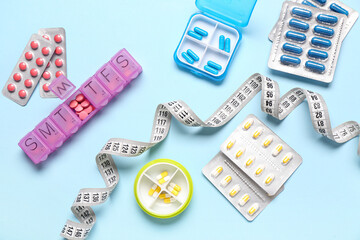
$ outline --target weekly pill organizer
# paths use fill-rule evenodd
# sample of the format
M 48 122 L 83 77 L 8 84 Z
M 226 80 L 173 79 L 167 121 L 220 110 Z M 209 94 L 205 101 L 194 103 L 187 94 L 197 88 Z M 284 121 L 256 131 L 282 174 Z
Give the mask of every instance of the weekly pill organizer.
M 220 81 L 224 79 L 227 73 L 228 69 L 243 35 L 239 32 L 239 28 L 246 27 L 248 23 L 257 0 L 234 0 L 230 1 L 218 0 L 196 0 L 196 5 L 201 12 L 191 16 L 180 42 L 174 54 L 175 61 L 179 66 L 184 68 L 197 75 L 216 81 Z

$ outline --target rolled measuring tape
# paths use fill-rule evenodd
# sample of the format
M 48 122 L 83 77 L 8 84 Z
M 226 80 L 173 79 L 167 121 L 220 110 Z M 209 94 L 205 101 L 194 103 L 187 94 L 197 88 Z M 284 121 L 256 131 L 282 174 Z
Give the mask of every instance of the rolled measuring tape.
M 328 109 L 324 100 L 320 94 L 307 90 L 299 88 L 293 88 L 281 97 L 278 83 L 260 74 L 256 73 L 246 80 L 206 121 L 202 121 L 190 108 L 187 104 L 180 100 L 158 105 L 155 114 L 150 142 L 143 142 L 130 140 L 119 138 L 111 138 L 104 146 L 100 152 L 96 157 L 96 163 L 102 177 L 106 185 L 106 188 L 86 188 L 80 190 L 71 208 L 72 211 L 80 223 L 68 220 L 60 233 L 61 236 L 68 239 L 85 239 L 88 235 L 96 220 L 95 214 L 91 206 L 102 204 L 107 200 L 119 181 L 119 174 L 113 159 L 112 155 L 127 157 L 132 157 L 140 155 L 165 139 L 169 131 L 172 116 L 184 125 L 192 127 L 220 127 L 224 125 L 229 121 L 262 89 L 261 104 L 262 111 L 280 120 L 284 119 L 287 116 L 299 105 L 306 99 L 308 103 L 311 118 L 315 131 L 332 140 L 338 143 L 343 143 L 348 141 L 360 134 L 360 128 L 359 123 L 352 121 L 346 122 L 332 129 L 329 116 Z

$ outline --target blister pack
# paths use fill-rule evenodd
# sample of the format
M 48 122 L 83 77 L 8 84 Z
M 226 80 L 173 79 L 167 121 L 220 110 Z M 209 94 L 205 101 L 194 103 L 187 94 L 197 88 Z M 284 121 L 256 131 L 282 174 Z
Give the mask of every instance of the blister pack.
M 38 34 L 55 44 L 55 51 L 40 79 L 40 86 L 39 90 L 40 92 L 40 96 L 44 98 L 53 98 L 57 96 L 49 89 L 50 83 L 56 78 L 62 75 L 68 76 L 67 75 L 66 49 L 66 43 L 65 28 L 42 28 L 44 29 L 39 29 Z
M 344 21 L 345 19 L 344 15 L 335 13 L 329 15 L 329 11 L 324 10 L 301 4 L 285 1 L 281 11 L 280 19 L 275 36 L 272 47 L 268 63 L 269 68 L 323 82 L 330 83 L 333 79 L 340 50 L 342 41 Z
M 40 79 L 41 75 L 46 67 L 52 56 L 55 50 L 55 45 L 38 34 L 33 34 L 27 44 L 20 58 L 14 68 L 7 82 L 2 91 L 3 95 L 8 98 L 22 106 L 26 105 L 28 101 Z

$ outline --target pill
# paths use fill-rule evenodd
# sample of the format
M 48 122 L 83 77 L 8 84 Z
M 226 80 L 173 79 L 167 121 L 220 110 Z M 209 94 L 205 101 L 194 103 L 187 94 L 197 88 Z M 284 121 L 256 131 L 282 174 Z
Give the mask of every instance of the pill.
M 289 22 L 289 26 L 290 26 L 297 29 L 304 31 L 307 31 L 309 28 L 309 24 L 305 22 L 295 19 L 291 19 Z
M 42 54 L 46 56 L 49 55 L 50 51 L 51 50 L 47 47 L 43 47 L 45 48 L 42 48 Z
M 155 183 L 151 188 L 148 193 L 148 195 L 152 196 L 154 193 L 157 187 L 157 186 Z
M 300 58 L 287 55 L 282 55 L 284 56 L 281 56 L 280 60 L 282 64 L 286 65 L 290 65 L 295 66 L 299 65 L 301 62 Z
M 30 75 L 33 77 L 37 77 L 38 73 L 38 70 L 34 68 L 30 70 Z
M 222 66 L 212 61 L 209 61 L 207 62 L 208 66 L 209 66 L 217 70 L 221 70 L 222 68 Z
M 253 134 L 253 138 L 256 139 L 262 134 L 263 130 L 263 128 L 262 127 L 258 127 Z
M 274 157 L 278 156 L 279 154 L 283 149 L 283 145 L 281 144 L 279 144 L 273 149 L 272 154 Z
M 234 140 L 230 140 L 227 145 L 227 149 L 230 150 L 232 148 L 236 141 Z
M 308 61 L 305 63 L 305 67 L 314 72 L 321 73 L 323 73 L 325 70 L 325 66 L 322 64 L 315 62 L 311 61 Z
M 251 206 L 248 210 L 248 214 L 252 216 L 255 212 L 257 212 L 259 208 L 259 204 L 257 203 L 255 203 L 252 205 Z
M 292 14 L 300 17 L 308 19 L 312 17 L 312 12 L 309 10 L 303 8 L 295 7 L 292 10 Z
M 174 195 L 176 196 L 180 193 L 173 188 L 174 187 L 169 186 L 166 188 Z
M 43 72 L 42 77 L 46 80 L 50 79 L 51 75 L 50 72 L 46 71 L 44 71 L 44 74 Z
M 24 90 L 20 90 L 18 93 L 19 97 L 21 98 L 25 98 L 27 96 L 27 92 Z
M 222 181 L 221 179 L 220 185 L 224 188 L 231 182 L 232 178 L 229 174 L 228 176 L 226 176 Z
M 61 43 L 62 42 L 62 38 L 60 34 L 58 34 L 54 36 L 54 41 L 57 43 Z
M 238 203 L 240 206 L 244 206 L 250 199 L 250 198 L 249 194 L 244 194 L 240 199 Z
M 240 148 L 236 154 L 236 158 L 239 158 L 242 154 L 243 156 L 244 151 L 245 153 L 245 148 Z
M 85 120 L 89 114 L 87 112 L 83 111 L 81 113 L 80 111 L 79 117 L 81 120 Z
M 314 27 L 314 32 L 318 34 L 323 35 L 328 37 L 332 37 L 334 34 L 334 30 L 331 28 L 326 27 L 317 25 L 317 26 Z
M 158 185 L 154 193 L 153 197 L 155 197 L 157 193 L 159 193 L 161 189 Z
M 272 142 L 273 140 L 273 136 L 269 135 L 269 137 L 268 135 L 263 143 L 263 147 L 265 147 L 265 148 L 269 146 Z
M 63 65 L 63 60 L 59 58 L 55 60 L 55 65 L 58 67 L 62 67 Z
M 268 185 L 270 185 L 274 179 L 275 177 L 275 175 L 274 174 L 270 174 L 266 177 L 265 182 L 265 184 Z
M 165 177 L 168 176 L 168 172 L 167 171 L 163 171 L 162 173 L 156 176 L 156 180 L 160 180 L 160 179 Z
M 170 178 L 169 176 L 166 176 L 158 180 L 159 183 L 162 184 L 168 181 Z
M 47 83 L 42 86 L 42 87 L 45 92 L 49 92 L 50 91 L 49 86 L 49 84 Z
M 21 71 L 25 71 L 27 67 L 27 64 L 24 62 L 20 62 L 19 64 L 19 68 Z
M 337 4 L 333 3 L 330 5 L 330 9 L 335 12 L 346 15 L 347 17 L 349 13 L 347 13 L 349 12 Z
M 171 196 L 171 195 L 167 193 L 163 193 L 159 195 L 160 200 L 161 199 L 170 198 Z
M 94 107 L 92 105 L 88 105 L 90 106 L 84 109 L 84 111 L 86 111 L 89 115 L 94 109 Z
M 202 36 L 208 36 L 208 32 L 198 27 L 196 27 L 195 26 L 194 31 Z
M 193 64 L 194 62 L 194 61 L 186 52 L 182 52 L 182 54 L 181 54 L 184 59 L 190 64 Z
M 205 70 L 215 75 L 219 74 L 217 73 L 219 72 L 215 69 L 207 65 L 205 65 L 204 68 Z
M 291 161 L 293 157 L 293 154 L 291 153 L 287 153 L 284 157 L 282 161 L 283 166 L 284 165 L 287 165 L 289 161 Z
M 57 55 L 61 55 L 63 53 L 63 49 L 59 46 L 57 48 L 56 46 L 55 53 Z
M 255 173 L 256 176 L 260 176 L 265 168 L 265 166 L 263 165 L 259 165 L 255 172 Z
M 247 120 L 243 126 L 244 131 L 245 130 L 248 130 L 252 125 L 254 121 L 251 117 L 250 119 Z
M 312 38 L 311 43 L 315 46 L 321 47 L 323 48 L 327 48 L 331 47 L 332 44 L 330 40 L 322 38 L 317 37 L 313 37 L 315 38 Z
M 317 17 L 317 20 L 322 23 L 333 25 L 337 23 L 338 22 L 338 18 L 335 16 L 323 14 L 319 14 Z
M 246 162 L 245 165 L 246 167 L 250 167 L 254 162 L 255 160 L 255 156 L 250 156 Z
M 44 59 L 42 58 L 38 58 L 36 59 L 36 63 L 39 67 L 43 66 L 44 62 Z
M 34 82 L 30 79 L 26 79 L 24 82 L 25 87 L 30 88 L 32 87 L 33 83 Z
M 30 52 L 26 52 L 25 54 L 25 58 L 30 61 L 31 59 L 32 61 L 33 56 L 34 55 Z
M 168 203 L 166 204 L 171 203 L 177 201 L 175 200 L 177 199 L 170 197 L 172 198 L 166 198 L 164 199 L 164 203 Z
M 231 43 L 230 38 L 226 38 L 225 41 L 225 52 L 226 52 L 230 53 L 231 45 Z
M 84 100 L 81 104 L 81 105 L 83 108 L 87 108 L 90 104 L 88 100 Z
M 61 76 L 62 74 L 63 76 L 63 72 L 61 71 L 57 71 L 55 75 L 57 77 Z
M 14 92 L 16 88 L 16 86 L 15 85 L 10 83 L 9 85 L 8 83 L 7 90 L 10 92 Z
M 75 99 L 76 99 L 77 102 L 81 103 L 85 98 L 83 94 L 78 94 Z
M 324 5 L 325 4 L 327 0 L 313 0 L 315 1 L 321 5 Z
M 225 44 L 225 39 L 224 35 L 220 35 L 219 40 L 219 48 L 220 50 L 224 50 Z
M 13 76 L 14 81 L 18 82 L 22 79 L 22 75 L 18 73 L 15 73 Z
M 80 104 L 76 106 L 74 110 L 79 113 L 83 111 L 83 108 Z
M 304 5 L 305 5 L 317 8 L 317 6 L 309 1 L 307 0 L 305 0 L 301 3 Z
M 180 192 L 181 191 L 181 187 L 178 185 L 172 182 L 169 184 L 174 190 L 177 190 L 175 191 Z
M 311 58 L 319 59 L 324 60 L 328 58 L 328 53 L 324 51 L 312 49 L 311 48 L 308 52 L 308 56 Z
M 189 50 L 188 48 L 187 53 L 194 61 L 198 61 L 199 59 L 199 58 L 190 48 Z
M 78 106 L 78 102 L 76 100 L 72 100 L 69 104 L 70 108 L 74 109 Z
M 43 35 L 42 37 L 48 40 L 50 40 L 50 37 L 47 35 Z
M 294 41 L 300 42 L 304 42 L 306 39 L 306 35 L 302 33 L 292 31 L 288 31 L 286 34 L 286 38 Z
M 221 173 L 223 171 L 223 167 L 221 166 L 216 167 L 211 173 L 211 176 L 214 178 L 218 177 Z
M 34 50 L 36 50 L 37 49 L 39 45 L 37 41 L 32 41 L 30 44 L 31 48 Z
M 241 189 L 240 184 L 239 186 L 238 184 L 234 186 L 229 193 L 229 194 L 231 197 L 235 197 Z
M 193 31 L 188 31 L 188 35 L 196 39 L 201 40 L 202 40 L 202 36 L 197 33 Z

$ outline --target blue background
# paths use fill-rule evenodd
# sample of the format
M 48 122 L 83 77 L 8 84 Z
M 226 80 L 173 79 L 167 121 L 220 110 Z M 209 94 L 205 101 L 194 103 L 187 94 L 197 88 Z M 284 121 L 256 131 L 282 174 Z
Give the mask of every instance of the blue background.
M 243 81 L 257 71 L 279 82 L 282 93 L 294 87 L 300 87 L 320 93 L 326 100 L 334 126 L 348 120 L 360 120 L 360 113 L 357 109 L 360 100 L 359 89 L 360 22 L 358 21 L 344 42 L 340 55 L 334 81 L 330 86 L 268 70 L 267 62 L 271 46 L 267 36 L 278 17 L 282 4 L 281 0 L 260 0 L 256 6 L 248 27 L 242 30 L 243 39 L 225 80 L 219 86 L 178 69 L 172 57 L 189 19 L 197 10 L 193 0 L 180 1 L 170 0 L 147 1 L 143 0 L 101 1 L 45 1 L 7 1 L 2 4 L 0 18 L 1 37 L 0 42 L 0 78 L 5 83 L 31 34 L 44 27 L 65 27 L 67 36 L 68 77 L 78 87 L 120 49 L 125 47 L 143 67 L 144 73 L 42 164 L 36 167 L 17 146 L 19 140 L 62 102 L 58 99 L 41 99 L 37 88 L 26 107 L 21 107 L 2 96 L 0 98 L 0 150 L 1 154 L 0 183 L 0 239 L 60 239 L 59 234 L 67 218 L 73 219 L 70 207 L 80 188 L 105 186 L 96 167 L 94 158 L 105 142 L 113 136 L 145 141 L 149 140 L 154 112 L 157 104 L 173 100 L 181 99 L 188 103 L 201 118 L 205 119 L 213 113 Z M 358 143 L 357 139 L 341 145 L 333 143 L 322 137 L 313 130 L 308 111 L 307 104 L 303 104 L 281 123 L 260 111 L 260 93 L 229 124 L 217 130 L 187 128 L 174 120 L 168 137 L 163 143 L 139 157 L 129 159 L 116 157 L 116 161 L 120 174 L 120 182 L 107 203 L 95 208 L 97 222 L 88 239 L 185 239 L 223 239 L 227 238 L 248 239 L 260 238 L 275 239 L 359 239 L 360 231 L 358 224 L 360 209 L 357 202 L 360 197 L 360 160 L 356 153 Z M 247 222 L 201 174 L 201 169 L 219 150 L 220 145 L 249 113 L 254 113 L 300 154 L 304 162 L 285 185 L 285 190 L 251 223 Z M 145 214 L 136 203 L 133 192 L 133 182 L 139 169 L 149 161 L 158 158 L 171 158 L 181 163 L 189 170 L 194 182 L 194 195 L 189 207 L 178 217 L 166 220 L 159 220 Z M 359 0 L 346 0 L 345 3 L 360 11 Z

